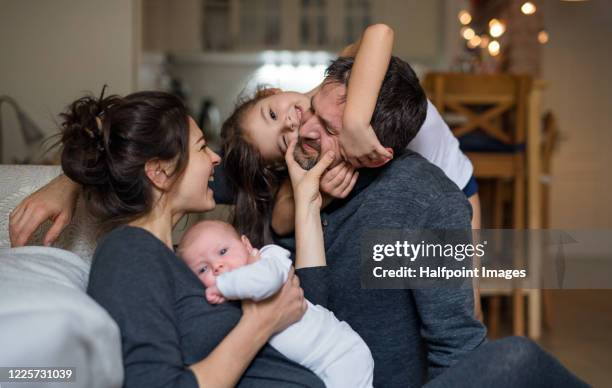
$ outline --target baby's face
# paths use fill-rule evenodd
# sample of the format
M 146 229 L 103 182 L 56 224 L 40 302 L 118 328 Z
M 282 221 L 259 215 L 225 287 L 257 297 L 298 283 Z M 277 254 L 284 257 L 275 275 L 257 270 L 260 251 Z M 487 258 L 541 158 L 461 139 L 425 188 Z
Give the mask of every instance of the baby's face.
M 196 235 L 184 244 L 181 254 L 182 258 L 189 267 L 200 279 L 206 287 L 210 287 L 216 284 L 216 277 L 226 272 L 242 267 L 248 263 L 249 256 L 252 250 L 249 240 L 245 237 L 240 238 L 231 226 L 217 225 L 203 227 L 201 231 L 197 231 Z

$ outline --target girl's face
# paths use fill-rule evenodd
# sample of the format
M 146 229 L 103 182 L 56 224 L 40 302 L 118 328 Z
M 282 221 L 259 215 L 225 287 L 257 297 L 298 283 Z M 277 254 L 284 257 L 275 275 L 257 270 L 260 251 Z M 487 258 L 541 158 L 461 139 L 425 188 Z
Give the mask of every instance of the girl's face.
M 214 166 L 219 164 L 221 160 L 219 156 L 208 147 L 202 132 L 193 119 L 189 116 L 189 156 L 187 165 L 184 171 L 178 179 L 171 192 L 173 199 L 174 208 L 184 212 L 195 212 L 212 210 L 215 206 L 215 202 L 213 196 L 213 192 L 208 186 L 208 182 L 213 178 Z
M 306 95 L 295 92 L 283 92 L 279 90 L 277 93 L 259 100 L 248 110 L 244 116 L 242 125 L 245 129 L 245 135 L 251 144 L 256 146 L 265 162 L 283 161 L 288 144 L 296 137 L 304 113 L 310 109 L 310 99 Z

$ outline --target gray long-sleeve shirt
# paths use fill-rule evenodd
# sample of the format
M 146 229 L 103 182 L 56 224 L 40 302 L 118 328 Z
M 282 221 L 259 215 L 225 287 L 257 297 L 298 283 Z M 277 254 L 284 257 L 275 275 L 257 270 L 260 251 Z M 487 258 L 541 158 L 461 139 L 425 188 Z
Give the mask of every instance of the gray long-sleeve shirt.
M 197 387 L 195 376 L 188 366 L 199 361 L 208 355 L 236 325 L 241 316 L 240 304 L 231 302 L 218 305 L 209 305 L 204 296 L 204 286 L 180 259 L 158 239 L 143 229 L 131 227 L 121 227 L 113 231 L 100 242 L 93 259 L 88 288 L 88 292 L 117 322 L 121 331 L 123 359 L 125 371 L 124 387 Z M 269 345 L 265 345 L 247 369 L 239 382 L 238 387 L 284 388 L 293 387 L 324 388 L 323 382 L 309 370 L 289 360 Z
M 327 262 L 328 266 L 311 268 L 300 273 L 301 283 L 309 300 L 327 307 L 341 320 L 348 322 L 370 347 L 375 361 L 374 386 L 384 388 L 420 386 L 459 360 L 463 355 L 479 346 L 485 340 L 486 329 L 474 316 L 472 289 L 375 290 L 362 289 L 360 283 L 360 238 L 365 231 L 378 228 L 391 229 L 470 229 L 471 208 L 464 194 L 445 175 L 441 170 L 417 154 L 409 151 L 382 168 L 362 171 L 358 184 L 347 199 L 333 203 L 322 212 Z M 291 246 L 291 242 L 279 241 L 281 245 Z

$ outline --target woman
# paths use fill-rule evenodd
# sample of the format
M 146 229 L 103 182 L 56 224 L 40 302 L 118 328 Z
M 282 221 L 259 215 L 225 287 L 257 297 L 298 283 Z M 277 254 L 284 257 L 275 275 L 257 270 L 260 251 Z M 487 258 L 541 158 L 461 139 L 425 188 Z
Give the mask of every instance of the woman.
M 87 206 L 110 232 L 99 243 L 93 258 L 88 293 L 107 310 L 120 327 L 126 387 L 231 387 L 235 386 L 264 387 L 323 387 L 322 382 L 310 371 L 288 360 L 266 344 L 270 336 L 300 319 L 305 309 L 305 300 L 297 278 L 293 273 L 278 295 L 258 303 L 243 301 L 242 306 L 228 303 L 214 307 L 206 302 L 202 283 L 173 252 L 172 227 L 187 212 L 211 210 L 216 205 L 208 181 L 221 158 L 208 148 L 201 132 L 178 98 L 161 92 L 140 92 L 123 97 L 113 96 L 97 99 L 85 97 L 74 102 L 62 116 L 62 167 L 68 177 L 82 186 Z M 310 200 L 296 202 L 299 212 L 310 218 L 318 216 L 320 208 L 317 204 L 318 178 L 326 166 L 324 161 L 318 170 L 300 176 L 301 186 L 295 188 Z M 324 266 L 324 255 L 315 264 Z M 301 253 L 296 262 L 298 268 L 302 262 Z M 305 219 L 305 225 L 313 224 Z

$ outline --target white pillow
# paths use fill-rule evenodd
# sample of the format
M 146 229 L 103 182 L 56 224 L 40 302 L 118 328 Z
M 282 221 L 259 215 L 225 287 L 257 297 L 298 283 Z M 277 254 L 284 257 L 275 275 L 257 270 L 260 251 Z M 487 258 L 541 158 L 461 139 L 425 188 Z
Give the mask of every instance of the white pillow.
M 73 253 L 55 248 L 41 247 L 23 247 L 19 248 L 0 248 L 0 345 L 0 365 L 7 367 L 76 367 L 76 382 L 68 384 L 72 387 L 121 387 L 123 380 L 121 344 L 119 329 L 107 312 L 85 293 L 89 269 L 88 264 Z M 49 387 L 56 385 L 45 383 Z M 55 386 L 67 386 L 59 383 Z

